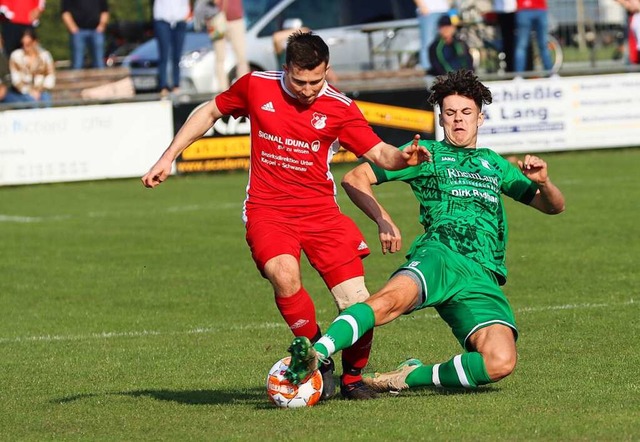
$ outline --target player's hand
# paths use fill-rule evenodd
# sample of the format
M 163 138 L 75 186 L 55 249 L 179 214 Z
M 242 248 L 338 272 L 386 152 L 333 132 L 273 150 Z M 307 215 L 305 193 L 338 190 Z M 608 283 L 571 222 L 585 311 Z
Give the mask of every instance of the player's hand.
M 153 188 L 157 186 L 166 180 L 169 176 L 171 172 L 171 163 L 166 163 L 161 160 L 156 163 L 141 179 L 143 185 L 148 188 Z
M 402 240 L 400 231 L 394 223 L 390 220 L 385 220 L 379 223 L 379 237 L 383 254 L 399 252 L 402 246 Z
M 414 166 L 420 164 L 424 162 L 432 162 L 432 156 L 430 152 L 423 146 L 419 145 L 420 135 L 416 134 L 414 137 L 412 144 L 403 150 L 408 166 Z
M 530 155 L 526 155 L 523 161 L 518 159 L 517 163 L 521 171 L 531 180 L 540 185 L 545 185 L 548 179 L 548 175 L 547 166 L 546 162 L 536 156 Z

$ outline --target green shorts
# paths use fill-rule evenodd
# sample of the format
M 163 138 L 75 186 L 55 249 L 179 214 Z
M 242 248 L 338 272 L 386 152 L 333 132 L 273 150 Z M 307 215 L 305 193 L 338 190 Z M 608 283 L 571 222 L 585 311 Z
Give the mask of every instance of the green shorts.
M 418 282 L 422 289 L 422 294 L 414 310 L 430 307 L 434 307 L 451 328 L 453 333 L 463 348 L 471 350 L 468 346 L 468 338 L 479 329 L 498 323 L 511 327 L 516 340 L 518 334 L 512 309 L 494 274 L 469 258 L 454 252 L 439 242 L 430 242 L 420 248 L 393 274 L 409 272 L 411 277 Z

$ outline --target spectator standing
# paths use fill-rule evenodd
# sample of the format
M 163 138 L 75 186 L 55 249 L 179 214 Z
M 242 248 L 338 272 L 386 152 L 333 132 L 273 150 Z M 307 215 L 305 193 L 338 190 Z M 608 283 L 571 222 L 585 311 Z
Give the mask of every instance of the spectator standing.
M 182 53 L 186 33 L 187 19 L 191 12 L 190 0 L 155 0 L 153 6 L 154 30 L 155 35 L 158 45 L 159 53 L 158 76 L 158 84 L 161 95 L 165 96 L 169 94 L 170 90 L 174 93 L 179 92 L 180 78 L 180 68 L 179 64 Z M 171 58 L 171 90 L 169 85 L 167 68 L 169 63 L 169 58 Z
M 544 70 L 550 72 L 553 66 L 550 55 L 547 38 L 548 24 L 548 10 L 546 0 L 517 0 L 516 23 L 515 70 L 516 74 L 525 71 L 527 52 L 530 46 L 531 38 L 531 32 L 534 31 L 536 35 L 536 40 Z
M 420 42 L 419 61 L 420 64 L 427 74 L 430 69 L 430 62 L 428 52 L 430 46 L 436 38 L 438 33 L 437 24 L 439 19 L 443 16 L 448 14 L 450 8 L 450 4 L 448 0 L 414 0 L 417 7 L 416 11 L 419 25 L 421 44 Z
M 229 80 L 225 68 L 226 50 L 227 42 L 230 43 L 236 58 L 236 77 L 239 78 L 250 71 L 246 53 L 246 25 L 244 19 L 244 12 L 242 0 L 215 0 L 215 4 L 225 12 L 227 23 L 226 31 L 223 38 L 214 41 L 213 46 L 215 54 L 215 67 L 218 90 L 223 91 L 229 88 Z
M 502 49 L 505 55 L 506 71 L 509 72 L 514 72 L 514 60 L 515 50 L 514 46 L 516 25 L 515 22 L 515 15 L 517 8 L 517 0 L 494 0 L 494 9 L 497 14 L 497 16 L 502 44 Z
M 629 61 L 634 64 L 640 64 L 640 9 L 632 14 L 629 20 L 629 38 L 632 43 L 629 48 Z
M 109 20 L 109 12 L 107 0 L 62 0 L 61 7 L 61 14 L 62 20 L 70 35 L 70 43 L 73 69 L 81 69 L 84 67 L 85 49 L 88 42 L 90 48 L 93 68 L 104 68 L 105 31 Z
M 467 44 L 456 36 L 457 27 L 453 24 L 450 15 L 443 15 L 438 22 L 438 29 L 439 37 L 430 45 L 429 50 L 430 67 L 429 74 L 436 76 L 461 69 L 474 70 L 473 65 L 473 60 Z
M 55 85 L 55 70 L 52 56 L 49 52 L 41 47 L 35 29 L 27 28 L 24 32 L 21 40 L 22 48 L 16 50 L 11 53 L 9 64 L 12 84 L 15 89 L 23 95 L 29 97 L 27 101 L 40 102 L 50 104 L 52 99 L 51 92 Z
M 627 15 L 625 29 L 626 38 L 628 39 L 628 59 L 629 63 L 634 64 L 640 63 L 640 0 L 615 0 L 625 8 Z
M 5 54 L 8 56 L 15 50 L 20 48 L 22 35 L 26 29 L 33 28 L 39 24 L 39 19 L 45 8 L 45 0 L 0 0 L 0 13 L 5 16 L 6 20 L 2 22 L 2 37 L 4 41 Z

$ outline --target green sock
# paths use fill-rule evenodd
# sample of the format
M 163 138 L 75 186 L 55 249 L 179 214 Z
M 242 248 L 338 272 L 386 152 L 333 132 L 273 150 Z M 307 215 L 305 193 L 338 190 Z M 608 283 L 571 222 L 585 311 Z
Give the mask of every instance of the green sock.
M 327 358 L 338 351 L 351 346 L 364 334 L 375 326 L 375 316 L 372 308 L 368 305 L 364 303 L 357 303 L 344 310 L 332 323 L 325 334 L 313 345 L 317 352 Z
M 458 355 L 446 362 L 439 364 L 421 366 L 409 374 L 406 380 L 409 387 L 424 386 L 458 387 L 473 388 L 493 382 L 487 373 L 483 358 L 481 354 L 476 352 L 471 352 Z

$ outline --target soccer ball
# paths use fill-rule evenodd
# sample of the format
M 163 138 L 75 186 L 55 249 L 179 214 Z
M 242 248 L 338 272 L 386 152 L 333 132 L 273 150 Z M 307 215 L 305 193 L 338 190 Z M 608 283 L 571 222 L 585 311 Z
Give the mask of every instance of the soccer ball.
M 285 408 L 292 408 L 313 406 L 319 401 L 323 386 L 322 375 L 318 370 L 314 371 L 309 378 L 305 382 L 298 385 L 291 384 L 285 377 L 284 374 L 290 363 L 290 357 L 285 357 L 275 363 L 270 370 L 266 381 L 267 393 L 270 401 L 278 407 Z

